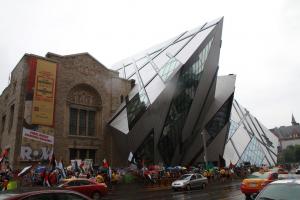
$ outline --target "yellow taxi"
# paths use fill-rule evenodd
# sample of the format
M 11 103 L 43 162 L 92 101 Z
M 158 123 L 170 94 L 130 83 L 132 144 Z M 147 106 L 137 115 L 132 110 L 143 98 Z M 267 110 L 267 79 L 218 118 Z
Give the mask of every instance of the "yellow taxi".
M 268 184 L 278 179 L 278 173 L 270 171 L 266 172 L 265 172 L 259 171 L 261 172 L 255 172 L 248 176 L 247 178 L 243 180 L 241 186 L 240 185 L 241 192 L 245 194 L 246 198 L 246 199 L 250 199 L 251 195 L 257 194 Z

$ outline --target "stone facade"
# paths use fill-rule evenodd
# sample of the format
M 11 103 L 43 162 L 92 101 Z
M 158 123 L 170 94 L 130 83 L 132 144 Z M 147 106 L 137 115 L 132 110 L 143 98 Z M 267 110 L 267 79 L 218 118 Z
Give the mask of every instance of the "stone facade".
M 25 105 L 25 92 L 28 75 L 28 57 L 35 57 L 52 62 L 57 63 L 56 86 L 54 121 L 54 152 L 56 159 L 63 159 L 67 165 L 71 155 L 75 158 L 83 157 L 85 155 L 94 156 L 95 164 L 99 164 L 104 157 L 110 162 L 112 158 L 112 146 L 109 131 L 106 127 L 106 123 L 121 103 L 121 96 L 126 96 L 131 89 L 130 81 L 119 78 L 118 72 L 108 69 L 94 58 L 87 53 L 63 56 L 51 53 L 48 53 L 45 57 L 41 57 L 33 55 L 25 55 L 18 64 L 12 73 L 11 82 L 8 87 L 4 90 L 0 98 L 1 129 L 0 138 L 2 150 L 6 148 L 10 148 L 9 160 L 15 168 L 29 164 L 24 161 L 20 162 L 20 151 L 22 140 L 22 134 L 24 118 L 31 118 L 24 115 Z M 88 124 L 91 113 L 96 124 L 86 126 L 93 127 L 90 129 L 84 126 L 88 132 L 92 129 L 93 134 L 80 135 L 82 130 L 78 130 L 79 124 L 82 120 L 75 123 L 77 129 L 71 133 L 70 116 L 73 110 L 79 112 L 75 115 L 79 117 L 85 116 Z M 13 118 L 9 117 L 14 107 L 14 114 Z

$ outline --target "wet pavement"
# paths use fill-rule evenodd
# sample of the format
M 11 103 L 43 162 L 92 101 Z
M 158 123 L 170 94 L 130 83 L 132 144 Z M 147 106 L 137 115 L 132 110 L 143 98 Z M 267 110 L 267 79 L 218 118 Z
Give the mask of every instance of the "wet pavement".
M 245 199 L 244 195 L 240 191 L 240 186 L 241 180 L 236 180 L 223 183 L 217 182 L 211 183 L 204 189 L 193 189 L 190 191 L 180 191 L 174 192 L 170 186 L 144 187 L 142 183 L 128 184 L 124 184 L 114 185 L 112 189 L 107 196 L 104 197 L 103 200 L 157 200 L 183 200 L 194 199 L 217 200 L 243 200 Z M 25 188 L 21 191 L 15 192 L 11 192 L 4 194 L 0 192 L 0 200 L 4 199 L 12 195 L 19 193 L 42 189 L 46 189 L 44 188 L 32 187 L 34 188 Z
M 175 192 L 169 187 L 145 188 L 140 186 L 136 184 L 122 185 L 118 185 L 113 188 L 113 191 L 104 198 L 106 200 L 150 200 L 156 199 L 163 200 L 181 200 L 194 199 L 217 200 L 238 200 L 245 199 L 243 194 L 241 193 L 239 188 L 240 186 L 240 181 L 232 181 L 234 182 L 218 183 L 212 183 L 208 185 L 205 189 L 194 189 L 190 191 L 181 191 Z

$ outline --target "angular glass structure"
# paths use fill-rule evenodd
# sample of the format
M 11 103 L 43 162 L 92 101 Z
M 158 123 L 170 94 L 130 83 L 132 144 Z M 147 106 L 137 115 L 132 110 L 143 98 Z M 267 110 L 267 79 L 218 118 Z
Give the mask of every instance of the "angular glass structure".
M 220 165 L 220 159 L 223 155 L 226 143 L 230 145 L 231 151 L 235 152 L 235 143 L 231 142 L 240 128 L 240 121 L 230 117 L 233 102 L 235 85 L 235 75 L 217 77 L 219 57 L 220 53 L 223 18 L 221 18 L 190 31 L 186 31 L 165 42 L 119 62 L 112 68 L 119 71 L 119 76 L 133 81 L 132 90 L 108 123 L 112 131 L 114 146 L 113 153 L 116 157 L 114 165 L 123 165 L 127 163 L 128 154 L 132 152 L 136 160 L 147 160 L 151 163 L 162 163 L 166 165 L 189 165 L 209 161 Z M 248 153 L 258 145 L 257 141 L 247 133 L 244 143 L 240 144 L 239 153 L 235 159 L 236 163 L 246 160 L 250 157 L 258 157 L 252 161 L 259 164 L 260 152 L 249 153 L 243 155 L 242 151 L 246 148 Z
M 233 164 L 242 165 L 246 163 L 250 163 L 259 166 L 263 165 L 274 166 L 277 162 L 277 148 L 279 144 L 278 138 L 271 132 L 266 128 L 253 116 L 243 107 L 235 100 L 234 100 L 231 114 L 230 129 L 224 152 L 224 158 L 227 164 L 231 163 Z

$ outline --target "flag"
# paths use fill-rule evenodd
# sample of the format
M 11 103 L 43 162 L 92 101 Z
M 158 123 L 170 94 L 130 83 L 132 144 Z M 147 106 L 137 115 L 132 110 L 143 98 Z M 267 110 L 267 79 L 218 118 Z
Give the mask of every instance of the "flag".
M 54 153 L 53 152 L 51 158 L 50 156 L 50 160 L 49 164 L 51 167 L 51 171 L 55 169 L 56 167 L 56 162 Z
M 0 159 L 0 163 L 7 157 L 9 153 L 9 149 L 7 148 L 6 148 L 2 151 Z

